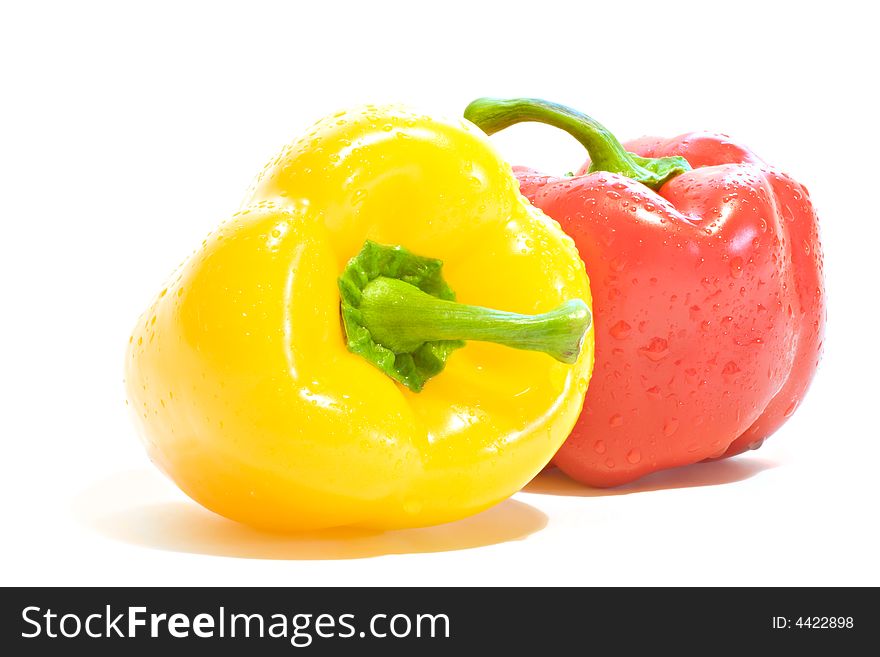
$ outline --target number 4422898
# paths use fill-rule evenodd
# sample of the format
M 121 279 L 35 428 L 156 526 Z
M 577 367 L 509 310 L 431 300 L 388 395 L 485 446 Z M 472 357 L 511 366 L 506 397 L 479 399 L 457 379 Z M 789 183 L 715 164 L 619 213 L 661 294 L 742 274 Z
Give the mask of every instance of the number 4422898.
M 802 629 L 829 629 L 852 628 L 854 623 L 853 617 L 836 617 L 814 616 L 808 616 L 806 617 L 799 617 L 794 624 L 795 627 Z

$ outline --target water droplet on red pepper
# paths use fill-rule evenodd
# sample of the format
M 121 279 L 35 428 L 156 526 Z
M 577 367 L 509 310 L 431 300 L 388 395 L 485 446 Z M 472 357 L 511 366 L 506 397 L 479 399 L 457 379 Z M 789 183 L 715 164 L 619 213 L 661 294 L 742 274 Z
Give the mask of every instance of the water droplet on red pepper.
M 626 322 L 621 320 L 614 324 L 609 331 L 610 335 L 617 339 L 625 339 L 630 334 L 631 330 L 631 326 Z
M 669 352 L 668 341 L 659 337 L 653 337 L 647 345 L 640 348 L 639 353 L 656 362 L 666 357 Z
M 736 279 L 740 278 L 743 274 L 743 259 L 737 256 L 731 259 L 730 264 L 730 275 Z

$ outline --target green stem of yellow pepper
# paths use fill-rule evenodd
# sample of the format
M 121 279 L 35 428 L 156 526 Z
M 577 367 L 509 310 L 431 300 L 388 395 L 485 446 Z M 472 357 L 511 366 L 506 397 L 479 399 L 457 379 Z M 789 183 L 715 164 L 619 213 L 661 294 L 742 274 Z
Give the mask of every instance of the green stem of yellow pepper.
M 379 276 L 369 283 L 363 291 L 361 306 L 364 323 L 376 341 L 397 353 L 413 351 L 426 342 L 444 340 L 471 340 L 492 342 L 515 348 L 543 352 L 562 362 L 571 364 L 577 360 L 581 340 L 590 321 L 590 313 L 585 303 L 579 299 L 570 300 L 551 311 L 543 314 L 527 315 L 501 311 L 438 299 L 403 281 Z
M 419 391 L 427 380 L 441 371 L 449 354 L 466 340 L 487 341 L 519 349 L 543 352 L 564 363 L 573 363 L 577 360 L 583 338 L 591 323 L 591 312 L 583 300 L 573 299 L 546 313 L 527 315 L 456 303 L 452 292 L 441 276 L 441 261 L 417 256 L 401 248 L 379 245 L 368 241 L 359 255 L 350 261 L 339 282 L 342 299 L 342 315 L 350 350 L 364 357 L 393 378 L 415 391 Z

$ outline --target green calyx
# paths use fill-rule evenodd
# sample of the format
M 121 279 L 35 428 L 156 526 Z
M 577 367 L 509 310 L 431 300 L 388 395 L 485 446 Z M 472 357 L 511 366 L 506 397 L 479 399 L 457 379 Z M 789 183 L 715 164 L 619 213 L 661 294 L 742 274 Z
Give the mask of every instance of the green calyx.
M 481 98 L 474 101 L 465 109 L 464 117 L 490 135 L 519 122 L 540 122 L 562 129 L 577 139 L 588 151 L 591 161 L 590 172 L 606 171 L 629 177 L 655 190 L 676 176 L 692 169 L 685 158 L 678 156 L 655 158 L 645 158 L 626 151 L 614 135 L 592 117 L 565 106 L 539 99 L 525 98 L 509 99 Z
M 420 391 L 428 380 L 442 371 L 450 354 L 467 340 L 488 341 L 519 349 L 541 351 L 564 363 L 574 363 L 578 358 L 584 335 L 591 325 L 591 312 L 583 300 L 572 299 L 546 314 L 525 315 L 456 303 L 454 293 L 442 278 L 442 261 L 415 255 L 402 247 L 382 245 L 367 241 L 358 255 L 351 259 L 338 280 L 341 299 L 341 314 L 349 350 L 366 359 L 392 378 L 415 392 Z

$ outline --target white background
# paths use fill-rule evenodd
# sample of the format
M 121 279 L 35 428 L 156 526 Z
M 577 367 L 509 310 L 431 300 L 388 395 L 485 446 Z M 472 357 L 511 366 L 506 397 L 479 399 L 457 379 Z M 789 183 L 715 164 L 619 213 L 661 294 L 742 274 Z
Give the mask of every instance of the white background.
M 877 283 L 880 201 L 878 195 L 877 17 L 867 3 L 753 3 L 515 2 L 498 3 L 183 3 L 4 3 L 0 15 L 0 227 L 2 438 L 0 584 L 278 584 L 880 584 L 878 521 L 880 338 Z M 213 516 L 187 499 L 146 460 L 124 405 L 121 364 L 130 328 L 165 278 L 217 223 L 234 212 L 251 178 L 283 144 L 327 112 L 358 103 L 402 101 L 438 114 L 458 114 L 471 99 L 482 95 L 546 97 L 584 109 L 624 138 L 705 129 L 727 132 L 808 185 L 820 213 L 827 264 L 829 319 L 826 354 L 812 390 L 792 420 L 764 448 L 735 460 L 659 474 L 619 491 L 591 491 L 557 477 L 544 477 L 514 499 L 472 519 L 433 529 L 377 534 L 343 532 L 292 538 L 268 538 Z M 579 167 L 584 155 L 575 141 L 547 127 L 519 126 L 494 140 L 508 160 L 559 173 Z

